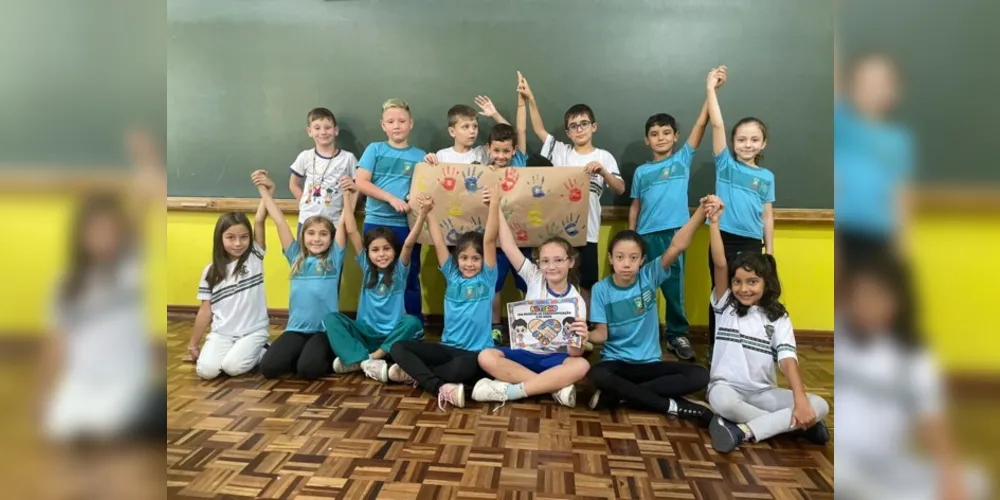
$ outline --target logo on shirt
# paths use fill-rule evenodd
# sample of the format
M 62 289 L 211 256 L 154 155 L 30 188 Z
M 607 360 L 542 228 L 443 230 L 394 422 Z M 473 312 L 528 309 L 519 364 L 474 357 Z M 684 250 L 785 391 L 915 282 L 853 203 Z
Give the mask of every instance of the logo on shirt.
M 770 342 L 772 339 L 774 331 L 774 326 L 769 324 L 764 326 L 765 333 L 768 341 Z
M 636 296 L 633 300 L 633 305 L 637 313 L 641 314 L 645 312 L 645 304 L 644 300 L 642 296 Z
M 670 166 L 662 169 L 661 172 L 661 178 L 665 179 L 670 178 L 673 174 L 675 169 L 675 165 L 670 165 Z
M 466 286 L 464 293 L 465 298 L 470 300 L 478 297 L 482 295 L 484 287 L 481 285 L 475 284 Z
M 404 162 L 403 167 L 403 173 L 405 174 L 409 174 L 412 172 L 413 168 L 413 163 L 409 162 Z
M 375 291 L 375 293 L 380 296 L 383 296 L 387 294 L 389 290 L 389 287 L 384 283 L 380 283 L 376 286 Z
M 239 277 L 245 277 L 249 275 L 249 270 L 245 263 L 240 268 L 237 273 Z
M 756 177 L 754 177 L 752 181 L 750 186 L 752 190 L 758 190 L 760 189 L 760 185 L 761 183 L 760 178 Z

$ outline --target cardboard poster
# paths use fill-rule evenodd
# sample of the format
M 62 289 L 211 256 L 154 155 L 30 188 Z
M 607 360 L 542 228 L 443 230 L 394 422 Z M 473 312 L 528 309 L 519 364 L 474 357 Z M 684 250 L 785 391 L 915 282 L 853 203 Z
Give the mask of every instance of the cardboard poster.
M 557 348 L 563 346 L 581 347 L 582 338 L 570 332 L 569 325 L 577 320 L 579 313 L 578 300 L 575 296 L 557 299 L 545 299 L 516 302 L 507 304 L 511 348 L 523 349 L 531 347 L 538 348 Z
M 483 187 L 498 185 L 503 194 L 500 209 L 505 215 L 515 238 L 521 247 L 535 247 L 551 236 L 562 236 L 574 246 L 586 245 L 590 176 L 581 168 L 534 167 L 493 169 L 489 166 L 441 163 L 437 166 L 421 163 L 416 166 L 411 185 L 410 196 L 411 207 L 416 207 L 417 194 L 428 193 L 435 201 L 434 213 L 447 243 L 452 245 L 463 232 L 474 230 L 483 232 L 489 211 L 482 201 Z M 424 230 L 417 241 L 422 244 L 432 244 L 429 232 Z M 417 214 L 412 209 L 409 216 L 411 227 Z

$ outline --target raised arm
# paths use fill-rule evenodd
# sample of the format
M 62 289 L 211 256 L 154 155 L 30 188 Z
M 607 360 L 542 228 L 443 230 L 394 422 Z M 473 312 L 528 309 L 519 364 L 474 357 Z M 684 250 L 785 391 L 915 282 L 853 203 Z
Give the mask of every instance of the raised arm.
M 274 185 L 273 181 L 268 177 L 266 172 L 262 170 L 257 170 L 252 175 L 254 183 L 258 188 L 261 198 L 261 205 L 267 209 L 265 213 L 270 215 L 275 224 L 283 251 L 287 249 L 294 241 L 294 237 L 280 208 L 273 199 L 272 192 Z M 263 233 L 263 223 L 261 223 L 261 230 L 255 229 L 255 239 L 257 238 L 256 233 Z M 263 247 L 263 237 L 257 242 Z
M 492 268 L 496 268 L 496 256 L 498 232 L 499 222 L 498 223 L 499 213 L 499 196 L 495 196 L 490 198 L 489 208 L 489 212 L 485 229 L 483 249 L 484 256 L 484 263 Z M 501 190 L 498 185 L 494 185 L 490 188 L 491 192 L 499 193 Z
M 521 93 L 518 93 L 518 98 L 516 116 L 516 127 L 518 150 L 523 154 L 527 154 L 527 139 L 526 130 L 527 126 L 526 105 L 526 101 L 524 97 Z
M 423 228 L 428 214 L 433 207 L 433 201 L 427 194 L 419 194 L 419 209 L 416 219 L 405 240 L 400 253 L 400 262 L 407 266 L 411 263 L 411 256 L 420 234 L 423 232 Z
M 525 258 L 518 246 L 504 214 L 498 212 L 498 242 L 501 249 L 507 257 L 514 272 L 518 272 L 523 265 Z M 484 198 L 487 191 L 489 190 L 484 190 Z
M 344 190 L 344 207 L 341 215 L 345 236 L 350 242 L 355 251 L 356 255 L 361 255 L 363 248 L 363 239 L 358 229 L 355 213 L 356 213 L 357 193 L 349 190 Z M 342 188 L 346 181 L 342 177 L 341 182 Z
M 432 210 L 426 216 L 428 228 L 439 264 L 439 266 L 443 266 L 447 263 L 449 256 L 447 245 L 437 219 Z
M 549 134 L 544 125 L 532 91 L 525 77 L 518 71 L 518 85 L 517 89 L 519 94 L 523 96 L 528 106 L 530 114 L 533 129 L 539 140 L 544 142 L 547 138 Z
M 509 125 L 509 123 L 498 111 L 488 96 L 476 96 L 475 101 L 476 105 L 480 107 L 481 111 L 478 113 L 481 115 L 493 119 L 496 123 L 500 123 Z
M 698 227 L 704 223 L 705 219 L 705 210 L 703 206 L 699 205 L 687 223 L 678 230 L 673 237 L 669 246 L 662 255 L 660 259 L 661 265 L 664 269 L 669 269 L 683 251 L 688 248 Z
M 706 205 L 709 221 L 710 250 L 714 266 L 712 270 L 715 284 L 713 291 L 713 296 L 716 301 L 720 300 L 729 287 L 728 264 L 727 262 L 719 226 L 719 221 L 724 210 L 724 205 L 719 198 L 713 196 L 709 196 L 703 199 L 702 205 Z
M 708 109 L 709 105 L 707 97 L 693 127 L 689 136 L 687 143 L 693 149 L 697 149 L 700 145 L 703 139 L 709 119 L 709 113 Z M 726 73 L 724 67 L 718 67 L 712 70 L 719 76 L 719 80 L 716 86 L 716 91 L 725 83 Z
M 720 68 L 711 71 L 708 76 L 706 85 L 707 91 L 708 114 L 712 127 L 713 155 L 719 155 L 727 146 L 726 131 L 720 106 L 718 101 L 717 90 L 721 78 L 720 71 L 723 75 L 725 71 L 725 66 L 720 66 Z

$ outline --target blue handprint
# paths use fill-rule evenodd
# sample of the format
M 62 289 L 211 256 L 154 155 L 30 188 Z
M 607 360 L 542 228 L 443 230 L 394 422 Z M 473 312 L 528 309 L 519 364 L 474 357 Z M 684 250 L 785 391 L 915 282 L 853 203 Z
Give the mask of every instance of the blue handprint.
M 545 196 L 545 192 L 543 188 L 544 176 L 541 177 L 537 176 L 533 176 L 530 182 L 531 188 L 532 196 L 536 198 L 540 198 Z
M 479 233 L 484 233 L 485 229 L 482 223 L 482 217 L 472 217 L 471 220 L 473 226 L 472 230 Z
M 563 227 L 568 235 L 572 237 L 579 234 L 579 225 L 580 215 L 576 215 L 567 217 L 563 222 Z
M 465 185 L 467 191 L 471 192 L 475 192 L 479 190 L 478 181 L 482 175 L 482 171 L 475 168 L 470 167 L 463 172 Z
M 460 236 L 460 232 L 455 228 L 453 223 L 452 223 L 451 219 L 447 219 L 439 224 L 441 230 L 446 232 L 445 237 L 448 244 L 452 245 L 456 244 Z

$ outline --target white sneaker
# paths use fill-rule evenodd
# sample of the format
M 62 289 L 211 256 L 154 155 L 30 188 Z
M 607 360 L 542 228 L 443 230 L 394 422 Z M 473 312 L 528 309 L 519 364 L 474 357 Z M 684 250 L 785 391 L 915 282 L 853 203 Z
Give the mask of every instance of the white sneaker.
M 341 374 L 348 373 L 360 370 L 360 363 L 356 363 L 349 365 L 344 365 L 340 358 L 338 356 L 334 361 L 332 366 L 335 373 Z
M 472 392 L 472 397 L 475 401 L 484 402 L 500 402 L 501 404 L 493 410 L 495 412 L 504 406 L 507 401 L 507 388 L 510 384 L 506 382 L 499 381 L 486 378 L 481 378 L 475 385 Z
M 459 384 L 450 383 L 442 385 L 439 389 L 438 398 L 438 405 L 440 410 L 445 411 L 445 404 L 450 404 L 455 407 L 463 408 L 465 403 L 464 384 Z
M 368 378 L 384 383 L 388 382 L 388 366 L 386 361 L 381 359 L 368 359 L 360 362 L 360 367 Z
M 570 408 L 574 408 L 576 404 L 576 390 L 574 384 L 571 384 L 557 391 L 552 393 L 553 398 L 560 404 Z
M 388 368 L 387 376 L 390 381 L 398 383 L 416 386 L 418 382 L 410 376 L 397 364 L 394 364 Z
M 593 394 L 591 398 L 588 403 L 588 407 L 592 410 L 596 409 L 600 401 L 601 395 L 601 390 L 596 390 Z

